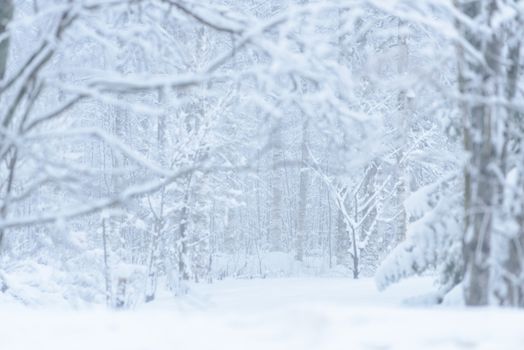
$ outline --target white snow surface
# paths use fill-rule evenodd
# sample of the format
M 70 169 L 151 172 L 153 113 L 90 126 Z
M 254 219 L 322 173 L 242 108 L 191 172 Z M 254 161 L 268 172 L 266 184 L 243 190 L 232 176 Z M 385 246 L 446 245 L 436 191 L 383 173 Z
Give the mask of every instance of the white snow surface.
M 491 309 L 467 309 L 456 307 L 407 306 L 401 301 L 408 297 L 429 292 L 431 288 L 431 280 L 423 278 L 411 279 L 394 286 L 383 293 L 377 292 L 372 279 L 356 280 L 337 278 L 287 278 L 258 280 L 229 280 L 191 286 L 190 296 L 174 298 L 167 294 L 160 295 L 157 301 L 131 310 L 118 312 L 99 309 L 74 311 L 54 308 L 30 309 L 0 301 L 0 349 L 5 350 L 131 350 L 220 349 L 265 350 L 288 349 L 401 350 L 451 349 L 524 350 L 524 312 L 515 310 Z

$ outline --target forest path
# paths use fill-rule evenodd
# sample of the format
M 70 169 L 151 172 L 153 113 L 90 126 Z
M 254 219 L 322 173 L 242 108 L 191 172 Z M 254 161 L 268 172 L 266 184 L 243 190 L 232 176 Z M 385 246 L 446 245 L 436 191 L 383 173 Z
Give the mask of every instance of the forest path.
M 0 308 L 0 350 L 172 350 L 176 349 L 279 350 L 307 349 L 374 350 L 455 350 L 468 349 L 491 350 L 524 350 L 524 312 L 495 309 L 466 310 L 441 307 L 401 307 L 401 299 L 426 292 L 431 284 L 427 279 L 416 279 L 402 283 L 383 293 L 378 293 L 371 280 L 356 280 L 334 278 L 293 278 L 291 279 L 235 280 L 219 281 L 213 284 L 201 284 L 193 286 L 191 296 L 175 299 L 163 294 L 154 302 L 131 311 L 113 312 L 102 310 L 80 311 L 52 310 L 31 310 L 15 308 Z
M 354 280 L 350 278 L 270 278 L 268 279 L 248 279 L 215 281 L 214 283 L 193 284 L 189 296 L 182 301 L 174 301 L 170 295 L 160 296 L 161 303 L 152 304 L 152 307 L 173 303 L 186 310 L 195 309 L 225 313 L 237 314 L 241 312 L 261 312 L 281 309 L 331 305 L 335 306 L 376 307 L 394 307 L 404 305 L 406 300 L 413 296 L 424 294 L 432 291 L 432 280 L 428 278 L 419 278 L 407 280 L 391 287 L 382 293 L 378 291 L 373 280 L 369 278 Z

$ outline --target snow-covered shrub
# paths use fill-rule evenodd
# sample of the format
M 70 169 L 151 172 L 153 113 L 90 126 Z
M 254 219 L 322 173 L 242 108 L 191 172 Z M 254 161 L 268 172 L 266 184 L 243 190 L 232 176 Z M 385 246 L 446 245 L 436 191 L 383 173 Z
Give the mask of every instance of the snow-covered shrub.
M 122 262 L 120 262 L 113 271 L 113 278 L 112 285 L 114 289 L 113 292 L 114 298 L 113 302 L 115 308 L 133 308 L 143 297 L 143 288 L 145 281 L 146 269 L 142 266 L 135 264 L 129 264 Z
M 404 278 L 416 275 L 420 275 L 430 270 L 437 270 L 438 274 L 437 281 L 440 295 L 443 296 L 462 280 L 461 234 L 462 230 L 461 211 L 462 196 L 456 180 L 452 177 L 447 177 L 435 183 L 422 187 L 411 195 L 404 203 L 405 208 L 410 218 L 407 230 L 406 240 L 399 244 L 382 263 L 376 273 L 375 278 L 378 288 L 382 290 Z

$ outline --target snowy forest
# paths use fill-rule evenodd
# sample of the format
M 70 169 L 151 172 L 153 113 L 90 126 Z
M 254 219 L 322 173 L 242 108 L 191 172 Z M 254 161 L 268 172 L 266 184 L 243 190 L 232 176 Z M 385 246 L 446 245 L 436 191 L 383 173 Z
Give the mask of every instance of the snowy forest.
M 521 0 L 0 0 L 0 348 L 5 349 L 170 349 L 184 343 L 186 349 L 226 348 L 231 349 L 524 349 L 524 171 L 524 9 Z

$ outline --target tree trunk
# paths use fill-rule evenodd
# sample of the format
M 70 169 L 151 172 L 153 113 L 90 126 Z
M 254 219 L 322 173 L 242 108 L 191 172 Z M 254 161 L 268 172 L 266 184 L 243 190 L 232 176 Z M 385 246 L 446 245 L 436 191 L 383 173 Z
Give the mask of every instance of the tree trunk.
M 121 278 L 118 278 L 116 296 L 115 304 L 115 308 L 119 309 L 123 309 L 126 305 L 126 291 L 127 279 L 123 277 L 119 277 Z
M 186 190 L 184 196 L 183 203 L 183 207 L 181 211 L 181 215 L 179 227 L 179 234 L 177 247 L 178 255 L 178 267 L 179 277 L 181 281 L 188 281 L 190 278 L 189 268 L 188 245 L 188 236 L 187 229 L 189 221 L 189 208 L 190 194 L 192 181 L 192 177 L 193 176 L 189 175 L 187 181 Z
M 271 191 L 272 189 L 271 200 L 269 238 L 271 251 L 282 251 L 282 224 L 283 220 L 282 215 L 282 170 L 283 152 L 281 142 L 281 125 L 277 125 L 273 131 L 272 139 L 273 153 L 273 165 L 271 183 Z
M 505 141 L 503 151 L 503 161 L 506 168 L 510 167 L 508 158 L 509 148 L 512 144 L 520 148 L 521 155 L 517 157 L 516 169 L 518 177 L 515 190 L 513 192 L 513 198 L 504 198 L 516 212 L 513 218 L 517 224 L 518 230 L 509 235 L 507 234 L 501 236 L 505 241 L 505 246 L 508 250 L 508 254 L 502 262 L 504 271 L 501 290 L 496 294 L 499 298 L 502 305 L 524 307 L 524 190 L 524 167 L 522 149 L 523 151 L 524 141 L 521 136 L 523 129 L 522 125 L 523 121 L 522 113 L 518 112 L 510 112 L 508 115 L 509 119 L 505 124 Z M 520 71 L 520 57 L 521 43 L 520 39 L 512 38 L 514 40 L 509 44 L 508 55 L 509 66 L 506 76 L 505 95 L 508 101 L 514 101 L 516 94 Z M 514 123 L 519 136 L 511 135 L 511 123 Z M 522 25 L 519 20 L 519 25 Z
M 102 220 L 102 239 L 103 243 L 104 261 L 104 273 L 105 283 L 106 305 L 108 307 L 110 307 L 112 303 L 112 291 L 111 274 L 109 264 L 109 251 L 106 226 L 106 220 L 104 217 Z
M 337 226 L 337 233 L 335 239 L 335 249 L 336 261 L 337 265 L 343 265 L 341 266 L 349 267 L 348 257 L 350 252 L 348 231 L 348 228 L 346 224 L 342 210 L 339 207 L 338 211 Z
M 466 55 L 463 49 L 459 47 L 459 89 L 463 97 L 462 108 L 464 127 L 464 147 L 470 157 L 465 170 L 465 234 L 463 240 L 463 253 L 465 261 L 464 290 L 464 297 L 467 305 L 487 305 L 489 301 L 491 272 L 490 260 L 494 210 L 496 210 L 499 185 L 496 176 L 491 167 L 500 165 L 496 149 L 497 126 L 501 124 L 497 119 L 497 109 L 486 101 L 497 94 L 497 77 L 499 70 L 500 44 L 495 34 L 488 37 L 456 24 L 465 39 L 472 47 L 481 52 L 488 67 L 484 66 L 481 62 Z M 496 0 L 477 0 L 465 4 L 457 5 L 462 12 L 474 21 L 482 18 L 486 25 L 490 25 L 491 19 L 496 8 Z M 468 95 L 477 96 L 470 103 Z
M 408 92 L 405 87 L 401 87 L 397 97 L 396 127 L 398 128 L 398 151 L 395 157 L 394 184 L 396 187 L 396 210 L 400 213 L 395 224 L 396 245 L 405 240 L 406 236 L 408 218 L 404 206 L 404 202 L 407 197 L 408 189 L 408 184 L 406 180 L 406 171 L 404 156 L 404 148 L 406 147 L 408 140 L 409 125 L 408 121 L 409 115 L 412 112 L 409 107 L 409 99 Z M 409 48 L 407 44 L 407 36 L 401 33 L 403 23 L 399 19 L 398 30 L 398 43 L 397 72 L 401 82 L 408 70 Z
M 333 266 L 333 252 L 332 231 L 332 215 L 331 198 L 329 188 L 326 192 L 327 212 L 327 218 L 328 222 L 327 224 L 328 244 L 329 266 L 330 270 Z M 326 174 L 327 172 L 328 168 L 327 170 L 326 168 Z
M 148 271 L 146 280 L 145 303 L 150 302 L 154 300 L 156 294 L 158 274 L 158 267 L 159 245 L 164 226 L 164 220 L 163 215 L 165 191 L 165 187 L 161 189 L 160 200 L 160 206 L 159 211 L 154 221 L 154 231 L 151 238 L 148 255 L 148 265 L 147 267 Z
M 307 146 L 308 137 L 307 132 L 307 122 L 303 119 L 302 126 L 301 160 L 299 191 L 299 196 L 297 224 L 296 250 L 296 259 L 299 261 L 303 261 L 305 239 L 306 235 L 306 217 L 307 197 L 308 175 L 306 168 L 307 164 L 307 157 L 308 153 Z
M 0 0 L 0 81 L 4 76 L 6 71 L 9 46 L 9 38 L 2 39 L 6 31 L 7 27 L 13 16 L 14 8 L 12 0 Z
M 14 7 L 11 0 L 0 0 L 0 80 L 2 80 L 6 71 L 9 46 L 9 38 L 2 38 L 6 33 L 7 26 L 13 17 Z M 9 174 L 7 179 L 6 194 L 1 210 L 1 216 L 4 220 L 7 214 L 8 200 L 12 186 L 14 172 L 17 158 L 15 153 L 9 162 Z M 7 288 L 7 283 L 0 278 L 0 291 L 4 292 Z M 0 229 L 0 255 L 2 250 L 2 244 L 4 236 L 4 231 Z
M 151 238 L 148 255 L 148 271 L 146 279 L 145 302 L 150 302 L 155 299 L 157 286 L 158 274 L 159 244 L 163 234 L 164 228 L 164 211 L 166 187 L 164 185 L 160 191 L 160 206 L 157 213 L 152 213 L 154 217 L 154 231 Z M 157 142 L 156 146 L 160 164 L 165 167 L 167 166 L 165 146 L 166 147 L 166 115 L 160 115 L 157 120 Z M 162 97 L 159 93 L 158 102 L 162 104 Z M 153 211 L 156 209 L 152 208 L 150 209 Z

